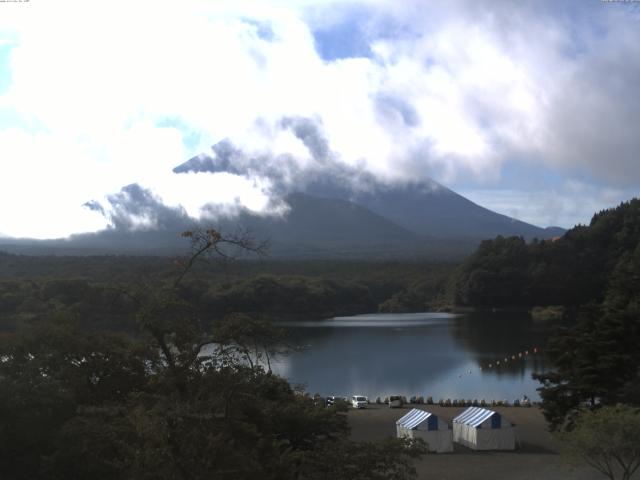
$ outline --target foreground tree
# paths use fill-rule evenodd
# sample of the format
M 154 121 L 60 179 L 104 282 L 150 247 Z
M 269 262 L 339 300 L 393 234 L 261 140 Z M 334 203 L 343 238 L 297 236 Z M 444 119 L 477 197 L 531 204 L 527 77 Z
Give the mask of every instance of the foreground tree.
M 320 448 L 308 453 L 301 478 L 305 480 L 383 480 L 387 479 L 400 480 L 409 480 L 415 478 L 416 471 L 412 461 L 427 453 L 427 445 L 420 439 L 415 440 L 390 438 L 382 442 L 364 442 L 360 443 L 350 442 L 325 443 Z
M 637 339 L 637 320 L 620 311 L 608 311 L 598 306 L 592 306 L 583 310 L 578 324 L 570 328 L 566 328 L 560 332 L 548 343 L 547 354 L 555 367 L 552 371 L 533 375 L 543 384 L 539 390 L 543 403 L 544 414 L 552 429 L 571 429 L 577 416 L 584 408 L 594 408 L 600 405 L 614 405 L 622 400 L 624 388 L 634 377 L 640 359 L 634 338 Z
M 640 409 L 624 406 L 616 407 L 603 407 L 593 412 L 589 411 L 583 412 L 577 419 L 573 430 L 559 435 L 563 448 L 563 454 L 572 462 L 584 462 L 612 480 L 630 480 L 640 467 Z
M 615 405 L 619 403 L 640 404 L 640 352 L 637 347 L 640 337 L 640 243 L 633 252 L 622 257 L 610 278 L 604 303 L 583 308 L 576 325 L 561 330 L 549 342 L 547 353 L 554 367 L 552 371 L 534 375 L 542 384 L 540 391 L 545 415 L 552 429 L 572 428 L 577 415 L 585 408 L 595 408 L 601 405 Z
M 193 253 L 177 266 L 180 270 L 173 281 L 163 283 L 152 278 L 141 288 L 122 288 L 119 293 L 135 302 L 138 333 L 135 337 L 90 330 L 70 314 L 51 318 L 19 334 L 4 337 L 0 344 L 0 470 L 3 480 L 76 479 L 186 480 L 191 479 L 321 479 L 328 455 L 337 455 L 332 464 L 343 463 L 339 478 L 412 478 L 410 459 L 422 453 L 419 447 L 405 448 L 400 440 L 390 440 L 385 446 L 355 445 L 347 439 L 348 429 L 345 411 L 314 404 L 313 400 L 294 392 L 288 383 L 261 366 L 278 348 L 277 330 L 266 323 L 235 315 L 210 332 L 181 289 L 182 281 L 200 259 L 211 252 L 217 258 L 231 255 L 228 247 L 259 252 L 247 238 L 225 238 L 213 229 L 202 232 L 185 232 L 184 236 L 192 240 Z M 349 476 L 354 460 L 371 474 L 365 477 Z M 348 457 L 336 452 L 353 452 Z

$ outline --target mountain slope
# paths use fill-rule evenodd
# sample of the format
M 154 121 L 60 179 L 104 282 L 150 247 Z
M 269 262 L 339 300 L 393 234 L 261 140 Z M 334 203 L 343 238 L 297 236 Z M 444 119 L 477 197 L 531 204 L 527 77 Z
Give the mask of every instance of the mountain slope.
M 348 200 L 364 207 L 414 233 L 441 238 L 464 238 L 483 239 L 498 236 L 522 236 L 527 239 L 538 238 L 549 238 L 563 234 L 564 230 L 557 227 L 547 230 L 492 211 L 478 205 L 431 179 L 405 183 L 385 184 L 365 170 L 340 162 L 321 149 L 325 153 L 315 158 L 317 163 L 310 171 L 303 170 L 288 158 L 253 158 L 234 146 L 231 142 L 224 140 L 212 146 L 211 154 L 198 155 L 172 169 L 176 174 L 197 173 L 217 173 L 224 172 L 239 175 L 258 175 L 269 178 L 277 192 L 289 192 L 296 191 L 319 197 Z M 303 134 L 300 139 L 314 153 L 317 145 Z
M 202 226 L 213 226 L 224 232 L 235 232 L 238 228 L 249 231 L 258 241 L 266 240 L 270 243 L 269 254 L 275 257 L 346 257 L 430 255 L 437 256 L 455 256 L 470 252 L 476 244 L 470 242 L 440 241 L 414 233 L 365 208 L 347 200 L 321 198 L 296 192 L 284 198 L 291 208 L 284 216 L 266 216 L 243 210 L 237 216 L 202 222 Z M 119 252 L 134 254 L 158 253 L 163 254 L 183 252 L 188 246 L 180 235 L 182 231 L 196 226 L 189 218 L 185 217 L 153 230 L 124 231 L 113 228 L 94 233 L 74 235 L 68 239 L 47 240 L 43 241 L 7 239 L 0 240 L 0 249 L 16 253 L 39 253 L 90 254 Z
M 214 226 L 227 233 L 240 227 L 248 230 L 259 240 L 269 239 L 271 255 L 278 257 L 422 256 L 449 257 L 470 253 L 482 238 L 492 238 L 498 235 L 549 238 L 562 233 L 555 229 L 542 229 L 490 211 L 479 206 L 435 182 L 396 187 L 376 185 L 365 193 L 351 193 L 336 183 L 327 183 L 326 178 L 323 184 L 308 184 L 308 190 L 316 194 L 294 193 L 284 196 L 291 209 L 283 216 L 265 216 L 242 209 L 236 217 L 220 217 L 215 220 L 203 221 L 201 225 Z M 94 233 L 75 235 L 67 239 L 41 241 L 0 238 L 0 248 L 17 253 L 93 254 L 99 253 L 170 254 L 185 250 L 185 241 L 179 237 L 180 232 L 195 227 L 194 222 L 182 210 L 172 210 L 160 204 L 148 207 L 157 210 L 157 227 L 153 230 L 132 230 L 118 226 Z
M 424 253 L 436 247 L 433 239 L 416 234 L 365 208 L 347 200 L 316 197 L 301 193 L 295 193 L 284 197 L 291 209 L 281 217 L 258 215 L 245 211 L 239 216 L 218 222 L 222 229 L 231 230 L 238 225 L 248 228 L 257 238 L 269 239 L 272 254 L 279 256 L 327 256 L 383 254 L 405 255 L 419 252 Z M 465 246 L 464 251 L 468 250 L 471 246 Z
M 349 198 L 354 202 L 359 204 L 405 228 L 416 233 L 441 238 L 457 238 L 461 237 L 479 239 L 492 238 L 498 235 L 507 236 L 522 236 L 528 239 L 536 238 L 543 239 L 560 235 L 565 231 L 557 227 L 547 230 L 495 212 L 480 206 L 434 181 L 390 186 L 379 184 L 367 191 L 350 193 L 344 189 L 328 188 L 327 184 L 309 186 L 315 195 L 323 195 L 323 190 L 341 198 Z

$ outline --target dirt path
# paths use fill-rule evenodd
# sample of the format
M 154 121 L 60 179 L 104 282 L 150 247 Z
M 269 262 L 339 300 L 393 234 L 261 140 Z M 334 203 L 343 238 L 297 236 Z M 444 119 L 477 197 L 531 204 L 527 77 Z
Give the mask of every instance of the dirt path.
M 516 425 L 519 448 L 513 452 L 476 452 L 456 444 L 452 454 L 429 454 L 415 464 L 421 479 L 462 479 L 481 480 L 494 479 L 531 480 L 592 480 L 603 479 L 601 475 L 587 467 L 572 470 L 563 463 L 558 452 L 558 444 L 547 430 L 547 425 L 541 412 L 538 408 L 494 407 L 505 419 Z M 352 432 L 352 439 L 359 441 L 373 441 L 396 435 L 395 422 L 411 408 L 418 408 L 432 412 L 448 423 L 465 408 L 460 408 L 419 405 L 406 406 L 399 409 L 390 409 L 383 405 L 371 405 L 366 409 L 350 411 L 348 417 Z

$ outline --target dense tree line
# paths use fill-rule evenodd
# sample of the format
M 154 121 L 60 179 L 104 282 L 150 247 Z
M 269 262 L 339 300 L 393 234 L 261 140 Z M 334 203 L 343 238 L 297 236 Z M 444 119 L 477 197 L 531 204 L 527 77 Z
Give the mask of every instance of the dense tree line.
M 33 280 L 8 280 L 0 281 L 0 331 L 13 331 L 27 325 L 35 324 L 55 313 L 66 313 L 81 318 L 84 325 L 115 330 L 131 330 L 133 324 L 132 319 L 135 312 L 135 306 L 130 298 L 121 295 L 116 284 L 95 284 L 85 279 L 75 278 L 49 278 Z
M 232 312 L 242 312 L 278 318 L 320 319 L 335 315 L 344 315 L 377 311 L 413 311 L 426 309 L 443 289 L 452 266 L 447 264 L 387 262 L 317 262 L 243 261 L 234 262 L 196 263 L 176 293 L 198 308 L 202 315 L 210 319 Z M 121 285 L 141 285 L 149 282 L 169 286 L 180 269 L 180 262 L 168 257 L 134 257 L 116 256 L 78 257 L 33 257 L 0 253 L 0 331 L 14 330 L 53 312 L 66 312 L 80 316 L 85 324 L 107 329 L 131 331 L 131 319 L 135 310 L 131 299 L 120 294 Z
M 444 269 L 430 268 L 424 272 L 421 277 L 413 281 L 403 289 L 397 292 L 379 305 L 379 311 L 391 313 L 419 312 L 436 310 L 451 306 L 447 294 L 447 288 L 452 269 Z
M 527 243 L 520 237 L 502 238 L 483 241 L 475 253 L 465 260 L 456 273 L 453 284 L 452 299 L 457 305 L 487 306 L 580 305 L 593 301 L 602 302 L 611 275 L 627 256 L 632 254 L 640 237 L 640 200 L 634 199 L 613 209 L 594 214 L 589 226 L 576 226 L 559 239 Z
M 211 311 L 260 313 L 264 315 L 279 316 L 284 315 L 291 316 L 312 315 L 315 319 L 331 315 L 368 312 L 377 309 L 369 290 L 365 285 L 355 282 L 330 280 L 297 276 L 282 276 L 262 275 L 238 282 L 217 284 L 204 294 L 203 302 L 206 309 Z
M 135 334 L 116 332 L 86 321 L 84 313 L 68 308 L 46 310 L 17 332 L 0 336 L 0 471 L 3 479 L 255 479 L 317 479 L 414 478 L 411 459 L 426 452 L 424 444 L 392 439 L 383 444 L 349 442 L 345 413 L 340 407 L 329 408 L 294 390 L 285 380 L 273 374 L 264 358 L 275 353 L 280 334 L 270 323 L 241 314 L 223 315 L 209 331 L 197 305 L 191 302 L 183 289 L 192 265 L 190 260 L 171 282 L 150 277 L 144 282 L 112 289 L 111 293 L 133 312 Z M 107 301 L 104 290 L 74 282 L 31 286 L 41 294 L 41 301 L 74 305 L 83 301 Z M 196 239 L 200 254 L 228 241 L 213 230 Z
M 177 291 L 177 295 L 189 302 L 204 315 L 211 320 L 232 312 L 251 313 L 277 319 L 289 318 L 319 319 L 334 315 L 375 311 L 377 307 L 368 288 L 361 283 L 342 280 L 331 280 L 298 276 L 283 276 L 262 275 L 254 277 L 225 282 L 185 281 Z M 117 282 L 96 283 L 78 278 L 40 280 L 0 281 L 0 330 L 14 330 L 21 325 L 32 323 L 55 312 L 66 312 L 81 316 L 85 324 L 116 330 L 131 330 L 135 306 L 130 299 L 122 295 Z
M 546 352 L 553 366 L 552 370 L 534 375 L 543 385 L 540 389 L 545 415 L 552 429 L 571 430 L 584 411 L 619 404 L 640 405 L 640 354 L 637 347 L 640 342 L 640 200 L 635 199 L 594 215 L 589 226 L 577 226 L 555 241 L 526 243 L 520 238 L 499 238 L 483 242 L 477 251 L 459 268 L 453 283 L 455 302 L 464 305 L 489 306 L 569 305 L 577 307 L 577 318 L 572 325 L 560 327 L 547 346 Z
M 640 340 L 640 241 L 633 252 L 624 254 L 611 275 L 603 302 L 589 304 L 581 309 L 577 323 L 570 327 L 564 327 L 552 338 L 547 348 L 547 352 L 555 367 L 553 371 L 535 376 L 544 384 L 540 391 L 544 403 L 546 416 L 553 428 L 572 428 L 576 416 L 585 408 L 597 408 L 604 405 L 629 404 L 640 405 L 640 351 L 638 347 Z

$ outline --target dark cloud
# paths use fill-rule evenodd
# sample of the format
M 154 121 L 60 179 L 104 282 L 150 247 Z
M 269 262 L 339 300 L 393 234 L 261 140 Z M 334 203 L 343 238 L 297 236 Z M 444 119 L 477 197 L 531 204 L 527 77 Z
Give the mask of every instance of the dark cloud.
M 178 230 L 188 226 L 193 222 L 182 207 L 168 207 L 148 189 L 143 188 L 137 184 L 132 184 L 122 188 L 119 192 L 108 196 L 107 199 L 110 205 L 108 218 L 113 228 L 126 231 L 141 229 L 166 230 Z M 95 204 L 98 202 L 87 202 Z
M 338 196 L 342 198 L 350 198 L 355 192 L 368 191 L 377 188 L 381 185 L 380 181 L 363 167 L 350 166 L 343 162 L 336 153 L 331 151 L 328 141 L 322 130 L 322 125 L 319 120 L 305 117 L 284 117 L 276 124 L 283 130 L 289 130 L 306 146 L 313 160 L 311 164 L 304 167 L 290 154 L 278 155 L 265 154 L 257 156 L 252 156 L 245 153 L 226 139 L 212 146 L 212 153 L 199 155 L 174 168 L 174 173 L 217 173 L 224 172 L 247 177 L 268 178 L 272 186 L 271 194 L 278 198 L 293 192 L 305 192 L 325 196 Z
M 274 156 L 267 154 L 256 156 L 249 155 L 239 149 L 229 139 L 224 139 L 211 147 L 211 154 L 203 153 L 174 168 L 173 172 L 178 174 L 191 173 L 228 173 L 248 177 L 257 177 L 268 178 L 273 184 L 275 192 L 285 193 L 288 189 L 284 186 L 291 181 L 296 182 L 301 176 L 301 170 L 298 164 L 292 156 L 288 154 Z
M 286 117 L 281 120 L 282 128 L 291 130 L 297 138 L 301 140 L 307 148 L 314 159 L 319 162 L 325 162 L 329 156 L 329 144 L 320 127 L 320 121 L 302 117 Z
M 234 147 L 232 143 L 227 138 L 212 146 L 213 156 L 205 154 L 201 154 L 192 158 L 186 162 L 172 169 L 174 173 L 205 172 L 213 173 L 224 172 L 241 175 L 247 173 L 242 166 L 246 162 L 243 153 Z
M 98 202 L 94 200 L 92 200 L 87 202 L 82 205 L 90 210 L 95 211 L 103 215 L 103 216 L 106 215 L 105 211 L 102 205 Z

